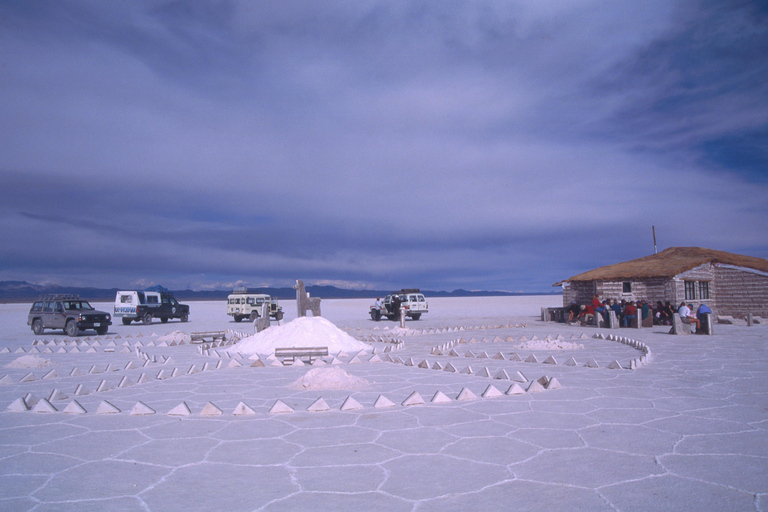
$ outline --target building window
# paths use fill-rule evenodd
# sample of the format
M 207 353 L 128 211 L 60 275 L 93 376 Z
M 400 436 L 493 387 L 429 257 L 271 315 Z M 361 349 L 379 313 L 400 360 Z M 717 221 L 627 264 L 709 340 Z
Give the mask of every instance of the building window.
M 709 286 L 709 282 L 705 281 L 701 281 L 697 284 L 699 284 L 699 299 L 702 300 L 706 300 L 710 299 Z
M 710 296 L 709 281 L 684 281 L 685 289 L 685 300 L 709 300 Z
M 684 281 L 685 289 L 685 300 L 696 300 L 696 281 Z
M 631 293 L 632 291 L 632 283 L 630 282 L 623 282 L 623 293 Z

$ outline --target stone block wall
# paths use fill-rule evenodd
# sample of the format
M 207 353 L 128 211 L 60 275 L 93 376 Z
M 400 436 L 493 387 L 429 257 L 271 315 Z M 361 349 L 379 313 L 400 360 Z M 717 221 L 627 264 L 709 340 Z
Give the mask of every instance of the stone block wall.
M 579 304 L 587 304 L 591 302 L 595 292 L 595 283 L 590 281 L 591 282 L 572 282 L 567 284 L 563 291 L 563 303 L 564 307 L 569 306 L 574 300 Z
M 570 284 L 564 291 L 563 298 L 563 305 L 567 307 L 574 300 L 581 305 L 591 303 L 593 297 L 596 292 L 601 300 L 608 298 L 619 300 L 635 301 L 644 300 L 654 303 L 658 300 L 664 301 L 668 300 L 673 301 L 676 297 L 676 284 L 672 280 L 664 278 L 653 278 L 639 281 L 630 281 L 632 290 L 629 294 L 623 292 L 623 281 L 574 282 Z
M 758 272 L 752 272 L 747 269 L 740 269 L 728 266 L 715 265 L 714 269 L 716 294 L 717 314 L 726 315 L 743 318 L 749 313 L 763 317 L 768 317 L 768 276 Z
M 597 290 L 596 292 L 599 296 L 601 300 L 606 298 L 617 299 L 626 298 L 622 292 L 623 288 L 623 282 L 597 282 L 596 285 Z
M 658 300 L 668 300 L 668 279 L 662 278 L 651 278 L 642 280 L 630 280 L 632 293 L 623 293 L 623 282 L 605 283 L 612 286 L 604 286 L 605 293 L 600 298 L 623 299 L 629 301 L 637 301 L 644 300 L 653 304 Z

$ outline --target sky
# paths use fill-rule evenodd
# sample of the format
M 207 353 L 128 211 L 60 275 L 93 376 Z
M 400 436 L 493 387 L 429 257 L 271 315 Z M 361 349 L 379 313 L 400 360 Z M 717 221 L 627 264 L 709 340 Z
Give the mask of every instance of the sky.
M 658 247 L 697 246 L 768 258 L 768 11 L 765 2 L 673 0 L 431 1 L 134 1 L 6 0 L 0 3 L 0 279 L 82 286 L 133 288 L 159 284 L 174 289 L 226 289 L 232 286 L 287 286 L 295 281 L 367 289 L 497 290 L 551 293 L 555 282 L 597 267 L 653 254 L 653 225 Z

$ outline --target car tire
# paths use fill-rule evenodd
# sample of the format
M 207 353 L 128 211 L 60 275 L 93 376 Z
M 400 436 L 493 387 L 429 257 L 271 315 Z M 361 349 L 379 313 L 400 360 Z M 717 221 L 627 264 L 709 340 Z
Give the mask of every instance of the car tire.
M 126 317 L 122 318 L 122 324 L 125 325 L 130 325 L 132 321 L 130 318 L 124 318 Z
M 77 327 L 77 323 L 73 320 L 71 320 L 67 322 L 65 329 L 65 333 L 70 337 L 77 337 L 79 334 L 79 328 Z
M 168 318 L 166 317 L 161 317 L 161 321 L 162 323 L 166 323 L 168 322 Z
M 189 317 L 188 313 L 183 313 L 180 318 L 180 321 L 183 322 L 187 322 Z
M 411 317 L 414 320 L 419 320 L 421 316 L 421 314 L 412 314 Z
M 259 313 L 255 311 L 253 311 L 250 315 L 250 321 L 252 322 L 259 318 Z
M 152 320 L 152 314 L 148 312 L 142 317 L 142 323 L 146 325 L 151 324 Z
M 44 330 L 44 328 L 41 320 L 36 318 L 33 322 L 32 327 L 34 334 L 39 335 L 43 334 Z
M 281 321 L 283 318 L 283 313 L 282 311 L 278 311 L 280 312 L 276 313 L 275 318 L 277 321 Z
M 237 322 L 241 322 L 243 318 L 241 316 L 237 315 L 234 316 L 234 321 Z
M 108 327 L 104 326 L 96 329 L 97 334 L 99 335 L 103 335 L 107 334 L 108 330 Z

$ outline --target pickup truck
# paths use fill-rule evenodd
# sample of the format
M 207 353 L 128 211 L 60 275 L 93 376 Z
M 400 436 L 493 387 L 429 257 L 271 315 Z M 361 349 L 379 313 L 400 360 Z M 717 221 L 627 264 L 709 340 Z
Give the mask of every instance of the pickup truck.
M 106 334 L 111 323 L 111 317 L 109 313 L 94 309 L 88 301 L 82 300 L 76 295 L 43 295 L 33 304 L 29 311 L 27 323 L 35 334 L 39 335 L 43 334 L 45 329 L 62 329 L 69 337 L 74 337 L 84 330 L 94 330 L 100 335 Z
M 178 303 L 171 293 L 163 288 L 157 290 L 135 291 L 117 291 L 114 306 L 114 317 L 121 317 L 122 325 L 128 325 L 133 321 L 140 321 L 145 324 L 150 324 L 153 318 L 158 318 L 164 323 L 173 318 L 177 318 L 182 322 L 187 322 L 189 315 L 189 306 Z
M 403 289 L 398 292 L 394 292 L 386 296 L 383 301 L 380 309 L 377 309 L 375 305 L 370 306 L 369 311 L 371 318 L 376 321 L 380 320 L 383 315 L 390 320 L 397 320 L 400 314 L 395 310 L 399 300 L 400 308 L 404 310 L 406 317 L 416 320 L 420 319 L 422 315 L 428 313 L 428 304 L 424 296 L 419 289 Z

